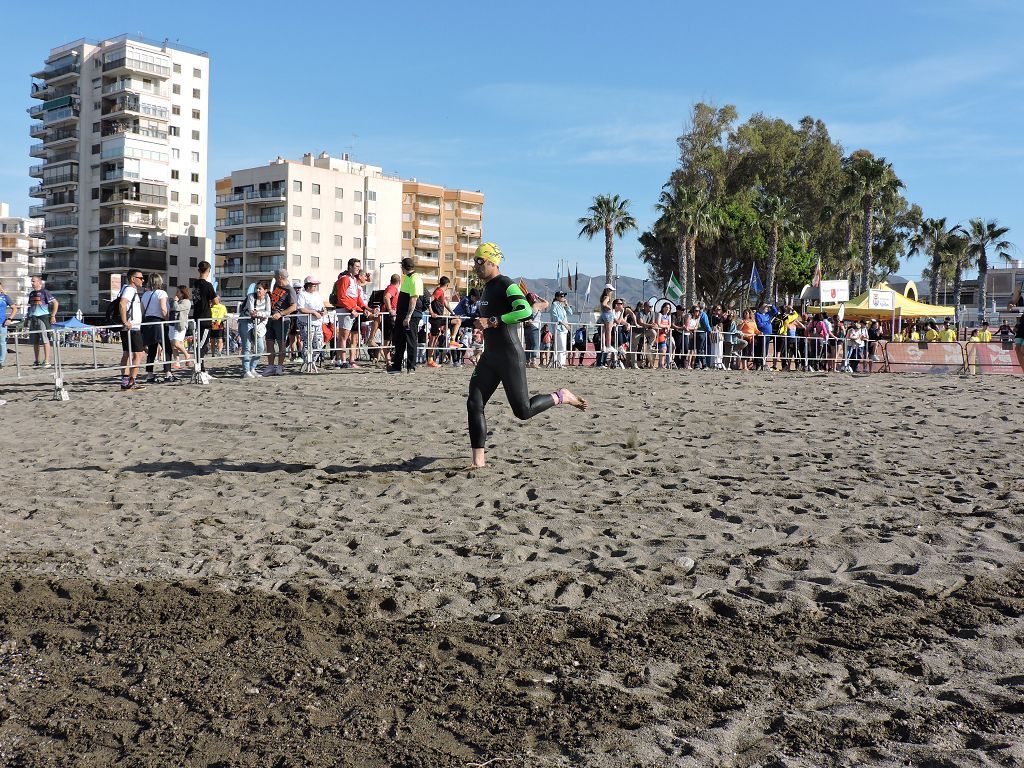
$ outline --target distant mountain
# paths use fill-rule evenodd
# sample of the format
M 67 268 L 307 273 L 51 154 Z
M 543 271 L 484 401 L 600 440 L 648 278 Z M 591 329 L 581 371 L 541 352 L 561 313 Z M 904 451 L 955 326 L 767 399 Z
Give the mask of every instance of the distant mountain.
M 662 297 L 661 286 L 655 287 L 652 281 L 647 281 L 645 285 L 642 279 L 620 276 L 617 282 L 616 297 L 623 299 L 630 306 L 634 306 L 642 298 Z M 559 289 L 559 281 L 554 278 L 532 278 L 523 278 L 529 290 L 550 301 L 555 291 Z M 567 292 L 570 305 L 577 301 L 580 311 L 587 309 L 584 303 L 584 298 L 591 276 L 580 273 L 579 278 L 579 291 L 569 291 L 563 277 L 561 289 Z M 592 277 L 589 309 L 595 309 L 605 284 L 604 275 Z

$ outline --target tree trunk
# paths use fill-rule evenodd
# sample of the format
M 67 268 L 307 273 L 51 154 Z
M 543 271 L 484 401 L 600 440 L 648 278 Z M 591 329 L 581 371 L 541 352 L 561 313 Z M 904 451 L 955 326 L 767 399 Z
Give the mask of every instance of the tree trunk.
M 962 284 L 962 275 L 963 267 L 959 260 L 954 266 L 954 278 L 953 282 L 954 302 L 954 315 L 957 321 L 959 321 L 959 314 L 961 302 Z
M 987 273 L 988 269 L 986 249 L 982 246 L 978 261 L 978 293 L 979 323 L 985 320 L 987 316 Z
M 929 300 L 932 305 L 938 304 L 940 274 L 942 270 L 941 257 L 937 244 L 932 246 L 934 250 L 930 262 L 930 270 L 931 274 Z
M 605 270 L 606 284 L 613 285 L 614 257 L 613 252 L 613 234 L 611 226 L 605 226 Z
M 687 294 L 689 284 L 688 275 L 688 244 L 687 240 L 683 235 L 676 238 L 676 274 L 682 286 L 682 295 L 684 299 Z
M 867 291 L 870 287 L 870 278 L 873 266 L 872 242 L 873 238 L 873 198 L 867 197 L 864 203 L 863 237 L 862 260 L 862 291 Z
M 691 307 L 696 303 L 697 291 L 695 271 L 696 251 L 696 239 L 690 237 L 687 261 L 687 265 L 688 277 L 686 283 L 686 287 L 687 307 Z
M 768 301 L 774 301 L 776 282 L 775 273 L 777 268 L 778 256 L 779 229 L 777 225 L 773 225 L 771 230 L 769 242 L 769 259 L 767 267 L 767 272 L 766 295 Z

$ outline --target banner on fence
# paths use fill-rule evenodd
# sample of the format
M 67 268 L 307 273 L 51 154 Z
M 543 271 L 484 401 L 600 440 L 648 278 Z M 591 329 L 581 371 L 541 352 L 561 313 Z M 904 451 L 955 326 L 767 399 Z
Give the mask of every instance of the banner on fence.
M 961 372 L 965 364 L 964 352 L 962 346 L 956 342 L 945 343 L 941 342 L 925 343 L 908 342 L 904 343 L 886 343 L 884 349 L 888 370 L 895 373 L 927 373 L 948 374 Z
M 1000 342 L 972 342 L 967 345 L 967 352 L 968 370 L 976 374 L 1009 374 L 1020 375 L 1024 374 L 1011 344 Z

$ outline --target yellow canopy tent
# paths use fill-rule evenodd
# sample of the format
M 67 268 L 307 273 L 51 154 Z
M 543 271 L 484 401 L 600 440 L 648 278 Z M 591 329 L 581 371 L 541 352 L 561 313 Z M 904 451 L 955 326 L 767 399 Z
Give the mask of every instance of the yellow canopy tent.
M 952 318 L 955 314 L 954 307 L 926 304 L 909 298 L 882 282 L 875 290 L 891 290 L 893 295 L 895 314 L 903 318 L 935 318 L 939 320 L 946 317 Z M 845 302 L 844 319 L 879 318 L 890 318 L 893 314 L 893 309 L 878 309 L 870 306 L 870 293 L 867 291 Z M 813 313 L 822 311 L 832 314 L 839 310 L 840 304 L 808 307 L 808 311 Z

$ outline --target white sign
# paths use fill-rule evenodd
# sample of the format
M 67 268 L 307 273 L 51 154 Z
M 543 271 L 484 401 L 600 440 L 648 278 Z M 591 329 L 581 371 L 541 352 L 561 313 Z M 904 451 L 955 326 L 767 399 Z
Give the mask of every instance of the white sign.
M 845 280 L 822 280 L 819 285 L 820 294 L 819 299 L 821 304 L 833 304 L 849 301 L 849 281 Z
M 890 290 L 869 289 L 869 307 L 873 310 L 883 310 L 892 311 L 894 308 L 894 292 Z

